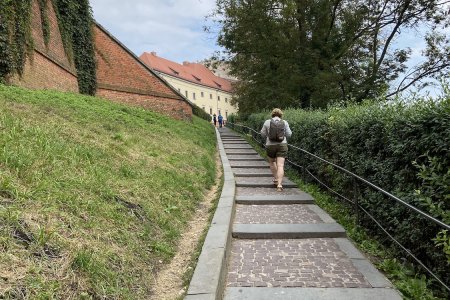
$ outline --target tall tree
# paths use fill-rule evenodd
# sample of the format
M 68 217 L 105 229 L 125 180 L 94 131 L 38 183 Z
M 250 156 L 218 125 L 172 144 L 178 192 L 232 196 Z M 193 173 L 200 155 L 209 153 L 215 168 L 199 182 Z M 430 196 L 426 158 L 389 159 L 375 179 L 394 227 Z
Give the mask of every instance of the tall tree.
M 237 0 L 217 0 L 217 7 L 211 17 L 220 25 L 218 43 L 226 49 L 223 58 L 230 62 L 232 74 L 240 78 L 240 82 L 236 86 L 236 99 L 241 112 L 246 113 L 275 106 L 290 107 L 325 107 L 329 102 L 354 100 L 361 101 L 366 98 L 380 95 L 387 92 L 390 84 L 406 71 L 406 65 L 411 53 L 410 48 L 393 48 L 394 43 L 403 30 L 415 30 L 428 24 L 431 32 L 426 36 L 427 48 L 424 54 L 427 60 L 409 71 L 397 87 L 387 94 L 391 95 L 418 83 L 425 78 L 432 76 L 438 77 L 449 72 L 450 64 L 449 39 L 438 33 L 437 28 L 450 25 L 446 15 L 446 1 L 430 0 Z

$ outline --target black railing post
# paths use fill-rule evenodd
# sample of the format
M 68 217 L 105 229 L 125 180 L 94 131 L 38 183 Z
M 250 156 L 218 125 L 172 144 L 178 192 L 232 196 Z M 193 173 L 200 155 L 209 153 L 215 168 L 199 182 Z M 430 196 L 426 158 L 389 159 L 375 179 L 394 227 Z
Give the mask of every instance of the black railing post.
M 360 225 L 359 206 L 359 198 L 360 196 L 359 191 L 359 187 L 357 183 L 357 181 L 355 177 L 352 177 L 353 191 L 353 198 L 354 209 L 356 218 L 356 222 L 359 226 Z

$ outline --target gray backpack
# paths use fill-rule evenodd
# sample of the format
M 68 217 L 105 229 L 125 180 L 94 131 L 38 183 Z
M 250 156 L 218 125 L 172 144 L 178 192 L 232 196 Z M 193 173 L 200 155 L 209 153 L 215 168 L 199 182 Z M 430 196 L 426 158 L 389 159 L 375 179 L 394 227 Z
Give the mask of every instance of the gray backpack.
M 285 134 L 285 124 L 283 120 L 277 120 L 271 119 L 269 128 L 269 132 L 268 137 L 270 141 L 275 142 L 281 142 L 284 140 Z

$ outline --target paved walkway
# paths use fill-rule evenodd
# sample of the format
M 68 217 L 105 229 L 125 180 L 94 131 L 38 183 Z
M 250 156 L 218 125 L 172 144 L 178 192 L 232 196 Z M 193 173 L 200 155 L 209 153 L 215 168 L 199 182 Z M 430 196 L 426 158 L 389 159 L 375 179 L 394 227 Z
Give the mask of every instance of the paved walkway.
M 277 192 L 274 187 L 268 163 L 253 150 L 249 144 L 235 133 L 226 128 L 221 128 L 220 133 L 224 148 L 236 180 L 236 202 L 234 222 L 232 228 L 232 239 L 227 271 L 224 299 L 361 299 L 365 297 L 372 299 L 401 299 L 386 278 L 376 270 L 350 242 L 346 237 L 345 230 L 326 213 L 313 203 L 312 197 L 298 189 L 295 184 L 287 179 L 283 180 L 284 192 Z

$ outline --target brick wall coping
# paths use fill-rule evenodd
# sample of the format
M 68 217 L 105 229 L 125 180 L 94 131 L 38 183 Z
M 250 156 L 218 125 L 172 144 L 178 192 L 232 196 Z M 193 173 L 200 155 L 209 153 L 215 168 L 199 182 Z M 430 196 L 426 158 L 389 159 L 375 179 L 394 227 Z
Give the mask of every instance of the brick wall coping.
M 48 59 L 51 62 L 55 64 L 69 73 L 74 76 L 77 77 L 76 69 L 66 66 L 58 61 L 57 59 L 50 54 L 46 53 L 43 49 L 39 49 L 41 48 L 35 46 L 34 49 L 37 52 Z
M 148 91 L 140 89 L 125 87 L 120 86 L 116 85 L 106 84 L 102 83 L 98 83 L 97 85 L 98 89 L 102 89 L 120 92 L 124 92 L 129 93 L 141 95 L 152 96 L 171 99 L 180 100 L 179 97 L 174 96 L 169 94 L 152 91 Z

